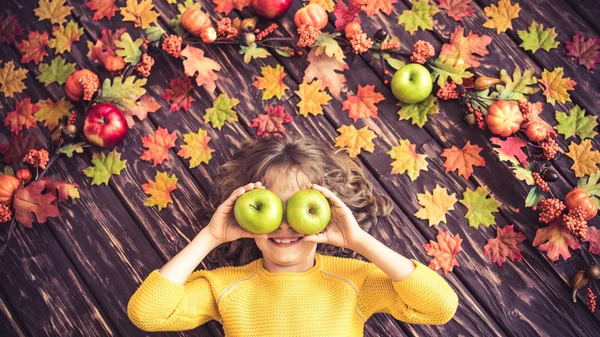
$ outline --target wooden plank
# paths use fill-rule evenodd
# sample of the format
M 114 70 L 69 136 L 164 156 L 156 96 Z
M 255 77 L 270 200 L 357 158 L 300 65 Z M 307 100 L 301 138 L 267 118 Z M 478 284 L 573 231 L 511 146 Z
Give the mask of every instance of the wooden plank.
M 585 23 L 591 26 L 596 31 L 596 36 L 600 34 L 600 21 L 597 19 L 600 18 L 600 8 L 599 4 L 597 0 L 565 0 L 581 17 L 585 19 Z
M 25 337 L 30 336 L 21 325 L 21 324 L 18 320 L 17 311 L 12 308 L 7 297 L 0 288 L 0 330 L 5 337 Z

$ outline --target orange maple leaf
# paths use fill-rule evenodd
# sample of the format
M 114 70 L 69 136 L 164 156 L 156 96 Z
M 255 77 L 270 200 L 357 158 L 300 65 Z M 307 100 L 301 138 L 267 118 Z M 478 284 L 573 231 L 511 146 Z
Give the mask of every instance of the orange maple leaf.
M 161 163 L 168 158 L 168 149 L 174 147 L 177 136 L 175 130 L 171 135 L 166 128 L 159 127 L 153 135 L 149 135 L 142 137 L 142 145 L 148 149 L 142 154 L 140 158 L 147 161 L 153 161 L 153 165 L 155 166 Z
M 559 218 L 554 221 L 548 226 L 537 230 L 536 235 L 533 242 L 533 246 L 539 246 L 538 249 L 545 251 L 548 257 L 551 261 L 557 261 L 561 255 L 565 260 L 571 257 L 569 250 L 569 246 L 572 249 L 577 249 L 581 248 L 579 241 L 569 231 Z
M 278 64 L 274 67 L 268 66 L 261 67 L 261 76 L 257 76 L 255 82 L 252 83 L 256 88 L 264 90 L 262 96 L 262 100 L 267 100 L 277 96 L 277 99 L 281 99 L 288 87 L 283 81 L 283 80 L 286 75 L 282 66 Z
M 367 119 L 371 117 L 377 117 L 378 108 L 374 105 L 385 99 L 383 95 L 374 91 L 375 85 L 367 85 L 362 88 L 359 84 L 357 94 L 354 96 L 348 96 L 347 100 L 343 102 L 341 111 L 348 110 L 348 115 L 355 122 L 361 117 Z
M 458 170 L 458 174 L 463 176 L 467 180 L 473 172 L 473 166 L 485 166 L 485 160 L 478 154 L 483 149 L 477 145 L 471 145 L 469 140 L 462 149 L 458 149 L 454 144 L 451 149 L 445 149 L 441 155 L 447 159 L 443 165 L 446 169 L 446 173 L 454 170 Z
M 212 139 L 207 134 L 207 130 L 199 129 L 197 133 L 191 132 L 183 135 L 185 144 L 180 147 L 182 148 L 178 151 L 177 155 L 185 159 L 190 159 L 189 168 L 197 167 L 201 163 L 208 164 L 212 158 L 212 154 L 215 150 L 209 147 L 208 143 Z
M 464 63 L 468 65 L 468 67 L 479 67 L 480 63 L 477 58 L 471 54 L 476 54 L 480 56 L 484 56 L 488 54 L 487 46 L 491 43 L 492 39 L 491 37 L 484 35 L 480 36 L 472 31 L 465 37 L 463 27 L 458 26 L 451 35 L 450 44 L 443 44 L 440 54 L 440 57 L 444 57 L 448 60 L 452 60 L 455 65 L 458 64 Z
M 118 8 L 115 4 L 115 0 L 90 0 L 85 4 L 90 10 L 95 11 L 92 20 L 100 20 L 105 17 L 110 20 L 115 14 Z
M 375 133 L 366 126 L 357 131 L 354 125 L 343 125 L 336 130 L 341 134 L 336 138 L 336 142 L 335 146 L 348 148 L 349 157 L 354 158 L 361 152 L 361 148 L 369 152 L 374 152 L 374 146 L 372 139 L 376 138 Z
M 127 0 L 126 7 L 121 7 L 120 12 L 123 17 L 123 21 L 133 21 L 136 27 L 140 27 L 143 29 L 149 28 L 153 23 L 156 24 L 159 15 L 154 9 L 154 5 L 152 0 L 131 0 Z
M 475 10 L 468 4 L 473 0 L 439 0 L 439 8 L 447 11 L 449 17 L 450 17 L 457 21 L 463 21 L 463 17 L 467 17 L 472 14 Z
M 33 60 L 36 65 L 48 54 L 45 49 L 45 47 L 49 42 L 49 36 L 47 32 L 43 32 L 41 35 L 38 31 L 29 31 L 27 40 L 23 40 L 16 46 L 23 54 L 21 61 L 23 63 L 27 63 Z
M 211 59 L 204 56 L 204 51 L 200 49 L 192 47 L 188 45 L 181 53 L 182 56 L 186 58 L 183 62 L 185 72 L 187 76 L 194 77 L 197 72 L 196 83 L 200 86 L 204 85 L 207 91 L 211 93 L 214 93 L 216 86 L 215 82 L 218 78 L 217 74 L 213 71 L 218 71 L 222 68 L 218 63 Z
M 144 205 L 149 207 L 153 206 L 157 206 L 159 211 L 168 206 L 168 203 L 172 203 L 171 192 L 177 189 L 178 178 L 173 174 L 169 177 L 166 172 L 156 172 L 155 181 L 148 179 L 148 183 L 142 185 L 144 193 L 150 195 L 147 199 Z
M 128 124 L 130 128 L 134 126 L 135 122 L 132 116 L 135 116 L 141 121 L 148 117 L 147 116 L 149 112 L 155 112 L 161 107 L 151 95 L 145 94 L 135 106 L 124 105 L 124 114 Z
M 217 12 L 223 13 L 226 15 L 228 15 L 230 11 L 234 9 L 241 10 L 250 4 L 250 0 L 213 0 L 213 4 L 217 5 L 214 10 Z
M 493 263 L 497 263 L 500 267 L 509 258 L 513 261 L 518 260 L 522 260 L 521 250 L 516 246 L 518 244 L 526 239 L 526 235 L 513 231 L 514 225 L 507 225 L 502 228 L 498 226 L 497 229 L 497 237 L 492 239 L 488 239 L 487 244 L 483 247 L 484 255 L 490 255 Z
M 560 103 L 565 103 L 570 100 L 571 102 L 570 95 L 567 91 L 573 90 L 577 82 L 568 77 L 563 78 L 564 73 L 562 67 L 557 67 L 550 73 L 546 68 L 542 73 L 541 78 L 538 82 L 544 86 L 545 88 L 542 95 L 546 96 L 546 101 L 551 104 L 555 104 L 556 100 Z
M 30 97 L 16 102 L 16 111 L 8 112 L 4 120 L 4 126 L 10 126 L 12 133 L 17 134 L 24 128 L 37 128 L 36 121 L 36 117 L 33 115 L 42 108 L 36 103 L 32 105 Z
M 438 242 L 431 240 L 429 244 L 423 244 L 427 254 L 434 257 L 429 264 L 429 268 L 436 270 L 441 268 L 444 272 L 445 275 L 453 270 L 454 266 L 459 266 L 456 258 L 456 254 L 462 251 L 461 244 L 463 240 L 461 239 L 459 233 L 453 236 L 448 232 L 438 230 L 437 238 Z
M 358 4 L 364 5 L 363 9 L 369 18 L 370 17 L 376 14 L 380 11 L 386 14 L 386 15 L 390 15 L 393 9 L 392 5 L 397 3 L 397 0 L 357 0 Z

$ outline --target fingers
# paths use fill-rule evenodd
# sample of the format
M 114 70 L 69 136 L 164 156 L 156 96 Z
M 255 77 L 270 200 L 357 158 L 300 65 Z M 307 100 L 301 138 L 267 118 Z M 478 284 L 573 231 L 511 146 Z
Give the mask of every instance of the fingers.
M 346 206 L 343 201 L 336 196 L 333 192 L 326 188 L 322 186 L 313 183 L 308 185 L 310 189 L 311 188 L 317 190 L 322 193 L 325 197 L 331 201 L 334 206 L 342 208 Z
M 223 204 L 229 207 L 234 205 L 235 201 L 240 197 L 247 191 L 249 191 L 256 188 L 264 188 L 264 187 L 260 181 L 259 181 L 255 183 L 250 183 L 244 186 L 240 187 L 232 192 L 230 196 L 226 200 Z

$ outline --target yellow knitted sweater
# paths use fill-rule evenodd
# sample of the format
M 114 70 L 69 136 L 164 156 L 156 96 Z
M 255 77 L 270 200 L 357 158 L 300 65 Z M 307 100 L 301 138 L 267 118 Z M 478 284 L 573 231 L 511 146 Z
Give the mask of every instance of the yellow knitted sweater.
M 316 253 L 314 266 L 306 272 L 291 272 L 271 273 L 264 268 L 262 257 L 244 266 L 218 268 L 213 270 L 199 270 L 191 273 L 184 286 L 164 278 L 157 270 L 152 271 L 133 295 L 128 304 L 127 310 L 130 320 L 139 328 L 146 331 L 172 331 L 193 329 L 210 320 L 216 320 L 222 324 L 226 335 L 232 337 L 306 337 L 311 336 L 346 337 L 363 336 L 364 322 L 376 312 L 388 313 L 399 320 L 411 323 L 426 324 L 444 324 L 453 317 L 458 305 L 457 295 L 445 280 L 434 271 L 415 260 L 416 269 L 405 279 L 395 282 L 373 263 L 354 259 L 328 256 Z

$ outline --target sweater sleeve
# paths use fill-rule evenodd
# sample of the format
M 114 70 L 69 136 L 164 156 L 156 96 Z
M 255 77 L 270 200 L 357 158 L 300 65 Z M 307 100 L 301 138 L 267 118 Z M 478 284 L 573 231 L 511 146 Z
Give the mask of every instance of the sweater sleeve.
M 415 260 L 411 259 L 416 268 L 410 275 L 401 281 L 395 282 L 373 263 L 369 263 L 370 267 L 364 280 L 358 289 L 357 305 L 366 320 L 376 312 L 382 312 L 390 314 L 396 319 L 410 323 L 421 324 L 443 324 L 449 321 L 455 314 L 458 304 L 458 296 L 449 284 L 437 273 L 426 266 Z
M 189 276 L 184 285 L 171 281 L 160 274 L 158 268 L 150 273 L 130 299 L 127 308 L 128 317 L 137 327 L 145 331 L 176 331 L 193 329 L 213 319 L 218 321 L 222 320 L 208 279 L 204 277 L 208 271 L 204 270 L 195 271 Z

